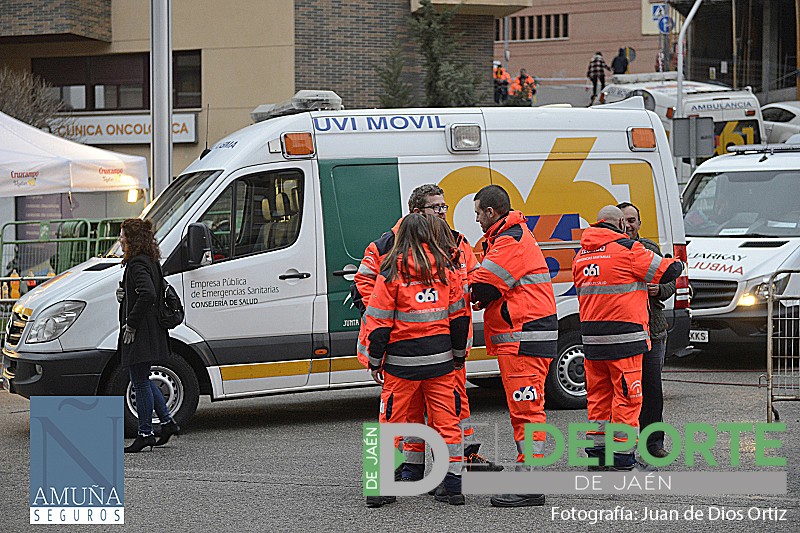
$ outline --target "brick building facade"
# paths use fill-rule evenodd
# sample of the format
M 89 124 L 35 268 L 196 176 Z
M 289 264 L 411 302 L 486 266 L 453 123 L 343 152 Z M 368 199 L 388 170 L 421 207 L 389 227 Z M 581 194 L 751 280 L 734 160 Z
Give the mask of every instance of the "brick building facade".
M 60 40 L 94 39 L 110 43 L 112 36 L 111 16 L 112 12 L 112 0 L 5 0 L 0 3 L 1 14 L 0 19 L 0 43 L 12 41 L 21 42 L 39 40 L 45 35 L 53 41 Z
M 635 50 L 636 58 L 630 65 L 630 73 L 653 72 L 658 51 L 665 43 L 652 16 L 652 4 L 664 5 L 656 0 L 621 0 L 603 3 L 590 0 L 535 0 L 534 6 L 517 12 L 509 17 L 509 71 L 515 75 L 522 67 L 538 78 L 550 78 L 552 82 L 583 83 L 588 64 L 594 52 L 601 51 L 609 65 L 620 48 L 629 47 Z M 498 19 L 495 34 L 494 58 L 503 61 L 505 31 L 502 19 Z M 679 18 L 675 10 L 668 6 L 665 14 L 670 15 L 676 23 L 668 39 L 677 40 Z
M 406 65 L 405 79 L 412 85 L 415 104 L 424 104 L 422 59 L 408 23 L 411 13 L 408 0 L 295 0 L 295 85 L 297 90 L 326 88 L 338 93 L 348 108 L 374 107 L 379 104 L 380 83 L 375 68 L 381 65 L 395 42 L 401 44 Z M 453 33 L 461 36 L 458 43 L 459 59 L 479 76 L 478 94 L 481 103 L 490 103 L 492 99 L 491 67 L 493 51 L 494 16 L 490 14 L 463 14 L 460 8 L 452 21 Z

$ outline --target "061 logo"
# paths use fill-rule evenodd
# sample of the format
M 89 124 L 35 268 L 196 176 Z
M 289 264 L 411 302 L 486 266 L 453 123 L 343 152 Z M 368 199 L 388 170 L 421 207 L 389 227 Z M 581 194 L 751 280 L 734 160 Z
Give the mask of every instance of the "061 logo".
M 599 265 L 594 264 L 590 264 L 583 268 L 583 275 L 587 277 L 598 276 L 600 275 L 600 269 Z
M 518 402 L 523 401 L 536 401 L 538 397 L 535 387 L 531 386 L 526 386 L 520 388 L 513 393 L 513 399 Z
M 438 295 L 438 291 L 431 288 L 428 288 L 416 294 L 416 301 L 420 303 L 433 302 L 437 302 L 439 299 Z

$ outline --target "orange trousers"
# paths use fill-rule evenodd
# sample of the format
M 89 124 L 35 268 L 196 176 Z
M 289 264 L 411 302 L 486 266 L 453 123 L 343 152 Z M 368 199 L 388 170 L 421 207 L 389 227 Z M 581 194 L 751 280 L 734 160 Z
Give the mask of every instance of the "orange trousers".
M 470 413 L 470 408 L 466 390 L 466 368 L 454 371 L 455 379 L 455 387 L 453 394 L 456 410 L 460 420 L 459 424 L 462 431 L 465 446 L 477 443 L 475 439 L 475 430 L 469 421 Z M 427 424 L 435 428 L 431 413 L 425 411 L 425 399 L 421 389 L 412 401 L 409 411 L 409 422 L 425 424 L 427 414 Z M 402 449 L 406 455 L 406 460 L 411 463 L 424 464 L 425 443 L 418 439 L 412 437 L 404 441 Z
M 448 447 L 452 472 L 460 475 L 460 464 L 462 460 L 462 439 L 459 416 L 457 412 L 457 397 L 454 393 L 457 386 L 456 372 L 454 371 L 443 376 L 421 380 L 408 380 L 384 373 L 384 382 L 381 398 L 379 422 L 384 423 L 400 423 L 419 422 L 415 417 L 417 413 L 412 411 L 416 398 L 423 398 L 423 407 L 430 416 L 430 425 L 441 435 Z M 403 447 L 407 462 L 420 464 L 424 463 L 425 443 L 417 437 L 403 438 Z
M 551 361 L 547 358 L 519 355 L 516 350 L 519 346 L 511 345 L 513 349 L 510 354 L 500 344 L 498 357 L 498 361 L 505 392 L 518 453 L 517 462 L 524 462 L 524 424 L 529 423 L 546 423 L 546 414 L 544 409 L 545 395 L 545 382 Z M 543 457 L 546 434 L 542 432 L 533 432 L 533 457 Z
M 609 422 L 627 424 L 637 429 L 638 434 L 640 412 L 642 403 L 642 354 L 614 360 L 585 360 L 587 396 L 587 408 L 589 422 L 599 423 L 599 431 L 587 431 L 587 439 L 593 439 L 596 447 L 603 447 L 605 438 L 605 424 Z M 627 442 L 627 434 L 623 432 L 616 432 L 613 440 L 620 442 Z

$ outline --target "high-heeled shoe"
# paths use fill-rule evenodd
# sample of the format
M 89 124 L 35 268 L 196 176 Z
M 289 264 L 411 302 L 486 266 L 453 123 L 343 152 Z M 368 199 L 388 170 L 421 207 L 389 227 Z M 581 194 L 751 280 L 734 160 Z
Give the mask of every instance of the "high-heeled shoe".
M 174 420 L 172 420 L 166 424 L 162 424 L 160 436 L 156 442 L 155 441 L 155 446 L 162 446 L 166 444 L 169 440 L 171 436 L 179 433 L 181 428 L 177 424 Z
M 136 453 L 140 452 L 144 448 L 149 446 L 151 452 L 153 446 L 156 445 L 156 439 L 154 435 L 144 436 L 138 434 L 136 438 L 132 444 L 124 448 L 124 453 Z

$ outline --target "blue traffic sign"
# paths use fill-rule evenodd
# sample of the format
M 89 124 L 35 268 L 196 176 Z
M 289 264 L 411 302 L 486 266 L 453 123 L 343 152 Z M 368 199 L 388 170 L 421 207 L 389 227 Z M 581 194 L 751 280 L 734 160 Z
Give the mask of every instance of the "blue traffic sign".
M 659 31 L 663 34 L 667 34 L 671 32 L 674 27 L 674 21 L 671 17 L 665 16 L 660 18 L 658 22 Z

